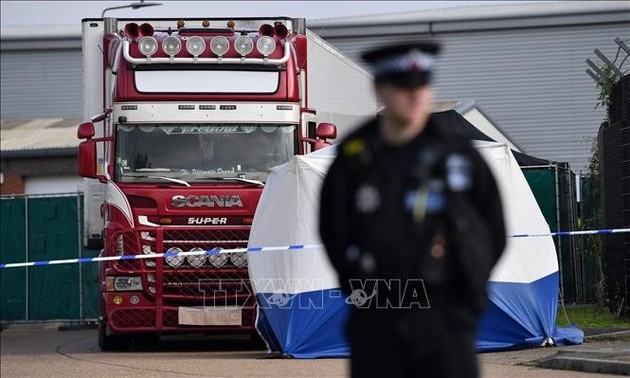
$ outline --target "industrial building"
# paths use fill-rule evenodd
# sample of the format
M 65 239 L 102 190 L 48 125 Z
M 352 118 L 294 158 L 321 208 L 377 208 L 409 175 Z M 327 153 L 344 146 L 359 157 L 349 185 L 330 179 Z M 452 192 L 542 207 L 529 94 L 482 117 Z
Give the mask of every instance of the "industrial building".
M 605 116 L 603 107 L 595 108 L 599 92 L 594 81 L 585 71 L 588 67 L 584 60 L 599 61 L 592 51 L 597 48 L 612 61 L 616 55 L 619 47 L 613 40 L 618 37 L 624 40 L 630 39 L 630 5 L 625 1 L 596 1 L 590 2 L 562 2 L 511 4 L 499 2 L 495 5 L 454 7 L 447 9 L 384 15 L 342 18 L 311 22 L 307 26 L 356 61 L 360 61 L 360 53 L 370 47 L 382 44 L 436 38 L 445 45 L 437 64 L 438 69 L 435 85 L 437 99 L 469 98 L 474 100 L 510 138 L 528 154 L 555 161 L 568 162 L 576 173 L 585 168 L 591 155 L 592 143 Z

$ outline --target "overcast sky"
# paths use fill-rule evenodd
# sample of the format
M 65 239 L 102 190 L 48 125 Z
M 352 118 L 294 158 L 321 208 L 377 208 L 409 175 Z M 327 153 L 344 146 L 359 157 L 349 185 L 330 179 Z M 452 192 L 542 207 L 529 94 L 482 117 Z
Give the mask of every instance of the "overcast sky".
M 497 3 L 497 1 L 260 1 L 194 1 L 156 0 L 164 5 L 135 10 L 129 9 L 107 11 L 107 16 L 122 17 L 243 17 L 277 16 L 304 17 L 310 20 L 326 18 L 402 12 L 441 8 L 466 5 L 467 6 Z M 0 3 L 1 27 L 20 25 L 79 25 L 82 18 L 99 18 L 104 8 L 129 4 L 133 1 L 2 1 Z M 523 3 L 531 1 L 505 1 L 509 3 Z

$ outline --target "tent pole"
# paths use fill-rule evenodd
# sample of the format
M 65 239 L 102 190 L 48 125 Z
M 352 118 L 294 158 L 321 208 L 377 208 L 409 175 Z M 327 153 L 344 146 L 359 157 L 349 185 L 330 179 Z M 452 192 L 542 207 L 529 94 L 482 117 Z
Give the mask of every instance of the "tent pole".
M 555 191 L 556 213 L 556 230 L 557 232 L 561 231 L 560 212 L 560 207 L 559 200 L 560 202 L 559 193 L 559 180 L 558 165 L 556 164 L 554 165 L 555 173 Z M 563 275 L 564 271 L 562 261 L 563 263 L 562 252 L 562 238 L 558 237 L 557 239 L 558 243 L 558 254 L 560 278 L 560 291 L 563 297 L 565 296 L 564 289 L 564 282 Z

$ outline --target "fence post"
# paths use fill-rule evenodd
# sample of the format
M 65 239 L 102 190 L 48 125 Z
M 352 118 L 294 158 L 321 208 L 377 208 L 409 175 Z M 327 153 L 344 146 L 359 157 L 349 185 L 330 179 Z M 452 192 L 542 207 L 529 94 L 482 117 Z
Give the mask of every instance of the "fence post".
M 579 273 L 581 277 L 580 285 L 580 291 L 582 295 L 582 301 L 586 304 L 589 300 L 587 290 L 587 284 L 586 280 L 588 275 L 587 268 L 585 238 L 584 234 L 578 238 L 576 243 L 579 252 L 578 256 L 579 262 Z M 580 169 L 576 182 L 576 194 L 579 199 L 579 217 L 580 223 L 578 229 L 582 230 L 585 229 L 586 221 L 584 210 L 584 205 L 583 178 L 582 170 Z
M 29 261 L 29 250 L 30 246 L 29 239 L 29 219 L 28 196 L 26 195 L 24 196 L 25 226 L 25 254 L 24 261 Z M 25 320 L 28 321 L 29 319 L 29 304 L 30 298 L 29 294 L 30 268 L 27 266 L 25 274 Z
M 572 274 L 574 282 L 574 302 L 580 302 L 581 291 L 579 287 L 583 277 L 580 275 L 579 262 L 579 257 L 577 253 L 576 247 L 578 236 L 571 235 L 569 240 L 570 254 L 572 262 L 573 270 Z M 575 182 L 576 178 L 573 174 L 569 166 L 567 164 L 566 171 L 569 190 L 568 197 L 568 218 L 569 222 L 568 229 L 574 229 L 577 224 L 576 219 L 576 193 Z
M 81 216 L 82 212 L 80 192 L 81 191 L 77 190 L 76 198 L 77 220 L 77 241 L 78 255 L 80 260 L 82 257 L 82 227 Z M 80 322 L 84 322 L 84 316 L 83 289 L 83 273 L 82 264 L 80 261 L 78 265 L 79 281 L 79 318 Z

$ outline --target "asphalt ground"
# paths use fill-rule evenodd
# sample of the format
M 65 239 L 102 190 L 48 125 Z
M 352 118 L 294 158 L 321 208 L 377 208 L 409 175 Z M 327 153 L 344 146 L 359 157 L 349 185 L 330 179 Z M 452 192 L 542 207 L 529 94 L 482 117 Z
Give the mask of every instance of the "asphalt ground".
M 146 377 L 342 377 L 348 374 L 348 359 L 320 359 L 308 360 L 286 359 L 270 359 L 264 350 L 255 349 L 249 340 L 237 337 L 176 337 L 162 338 L 159 343 L 135 345 L 129 352 L 109 353 L 101 352 L 96 344 L 96 330 L 58 331 L 56 326 L 9 327 L 0 333 L 0 376 L 4 378 L 13 377 L 117 377 L 125 376 Z M 552 348 L 542 348 L 505 352 L 480 354 L 482 377 L 595 377 L 604 375 L 537 368 L 537 361 L 560 353 L 608 350 L 609 354 L 630 352 L 630 340 L 601 339 L 579 346 Z

